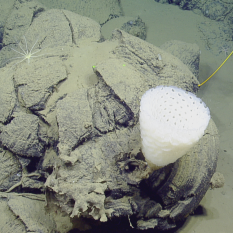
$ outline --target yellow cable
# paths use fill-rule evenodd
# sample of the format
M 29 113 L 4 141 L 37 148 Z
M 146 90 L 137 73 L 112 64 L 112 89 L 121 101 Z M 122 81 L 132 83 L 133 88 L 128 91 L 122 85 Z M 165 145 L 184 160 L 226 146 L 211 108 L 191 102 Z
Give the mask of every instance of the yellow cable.
M 197 86 L 199 86 L 199 87 L 206 83 L 209 79 L 213 77 L 217 72 L 224 64 L 230 57 L 233 53 L 233 50 L 229 55 L 224 61 L 212 75 L 203 82 Z

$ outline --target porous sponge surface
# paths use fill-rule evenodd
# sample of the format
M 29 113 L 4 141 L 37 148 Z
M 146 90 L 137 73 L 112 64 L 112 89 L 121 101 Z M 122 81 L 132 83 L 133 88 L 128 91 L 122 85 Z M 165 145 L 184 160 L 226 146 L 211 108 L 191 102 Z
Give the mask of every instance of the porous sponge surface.
M 139 118 L 142 142 L 142 151 L 146 159 L 157 166 L 164 166 L 175 161 L 183 155 L 202 137 L 210 119 L 210 113 L 208 108 L 202 100 L 191 93 L 187 92 L 180 88 L 171 86 L 170 87 L 158 86 L 149 90 L 142 96 L 140 106 L 140 118 Z

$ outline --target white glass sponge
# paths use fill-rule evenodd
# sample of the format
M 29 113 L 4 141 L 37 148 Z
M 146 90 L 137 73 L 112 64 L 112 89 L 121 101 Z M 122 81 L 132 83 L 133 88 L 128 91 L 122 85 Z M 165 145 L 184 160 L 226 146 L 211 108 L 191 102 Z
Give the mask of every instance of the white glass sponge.
M 202 137 L 210 119 L 210 113 L 208 108 L 202 100 L 191 93 L 187 92 L 180 88 L 172 86 L 167 87 L 165 86 L 158 86 L 155 88 L 150 89 L 141 97 L 140 108 L 140 115 L 139 119 L 142 142 L 142 151 L 149 164 L 151 163 L 158 167 L 167 165 L 174 162 L 183 155 Z

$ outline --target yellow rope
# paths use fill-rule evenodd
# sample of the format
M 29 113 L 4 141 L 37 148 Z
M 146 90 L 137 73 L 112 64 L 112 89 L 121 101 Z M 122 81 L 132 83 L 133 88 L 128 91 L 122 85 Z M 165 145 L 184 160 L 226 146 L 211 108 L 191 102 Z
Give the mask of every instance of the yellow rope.
M 225 63 L 230 57 L 233 53 L 233 50 L 229 55 L 224 61 L 212 75 L 203 82 L 197 86 L 199 86 L 199 87 L 206 83 L 209 79 L 213 77 L 217 72 Z

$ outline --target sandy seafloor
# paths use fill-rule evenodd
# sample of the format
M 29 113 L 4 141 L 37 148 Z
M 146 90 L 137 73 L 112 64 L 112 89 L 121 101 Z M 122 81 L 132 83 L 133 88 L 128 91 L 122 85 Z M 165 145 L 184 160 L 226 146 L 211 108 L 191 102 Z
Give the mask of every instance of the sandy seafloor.
M 220 150 L 217 171 L 222 173 L 225 178 L 225 184 L 223 188 L 213 190 L 209 189 L 205 196 L 202 200 L 200 204 L 203 208 L 203 213 L 199 215 L 189 216 L 183 226 L 176 232 L 185 233 L 228 233 L 233 232 L 233 141 L 233 73 L 232 69 L 233 65 L 233 55 L 216 74 L 207 83 L 200 87 L 198 95 L 207 105 L 210 109 L 211 115 L 218 128 L 220 136 Z M 203 16 L 190 11 L 181 10 L 178 6 L 161 4 L 151 0 L 122 0 L 122 5 L 125 15 L 136 17 L 138 14 L 146 24 L 147 28 L 147 41 L 157 46 L 161 45 L 165 42 L 171 40 L 178 40 L 190 43 L 195 43 L 200 47 L 201 53 L 199 82 L 202 82 L 214 72 L 226 58 L 225 53 L 221 52 L 215 56 L 211 51 L 206 49 L 204 42 L 201 38 L 201 33 L 197 28 L 198 23 L 211 20 Z M 230 53 L 233 47 L 228 52 Z
M 186 233 L 228 233 L 233 232 L 233 141 L 232 143 L 233 135 L 233 79 L 232 71 L 233 63 L 233 55 L 216 74 L 216 75 L 200 88 L 198 95 L 207 105 L 210 109 L 211 115 L 219 130 L 220 138 L 220 153 L 218 162 L 217 171 L 225 175 L 225 187 L 212 190 L 210 188 L 200 204 L 203 209 L 203 213 L 198 215 L 193 215 L 188 217 L 184 225 L 175 232 Z M 195 43 L 199 46 L 201 51 L 200 72 L 199 81 L 202 82 L 212 74 L 216 70 L 226 57 L 225 53 L 214 54 L 211 50 L 207 50 L 205 46 L 205 42 L 202 38 L 201 32 L 197 29 L 200 22 L 207 22 L 211 20 L 199 14 L 189 11 L 184 11 L 173 5 L 162 4 L 158 3 L 153 0 L 120 0 L 125 16 L 135 17 L 140 16 L 142 20 L 146 23 L 147 29 L 147 36 L 146 40 L 156 46 L 160 46 L 167 41 L 172 40 L 178 40 L 190 43 Z M 216 39 L 216 44 L 219 42 Z

